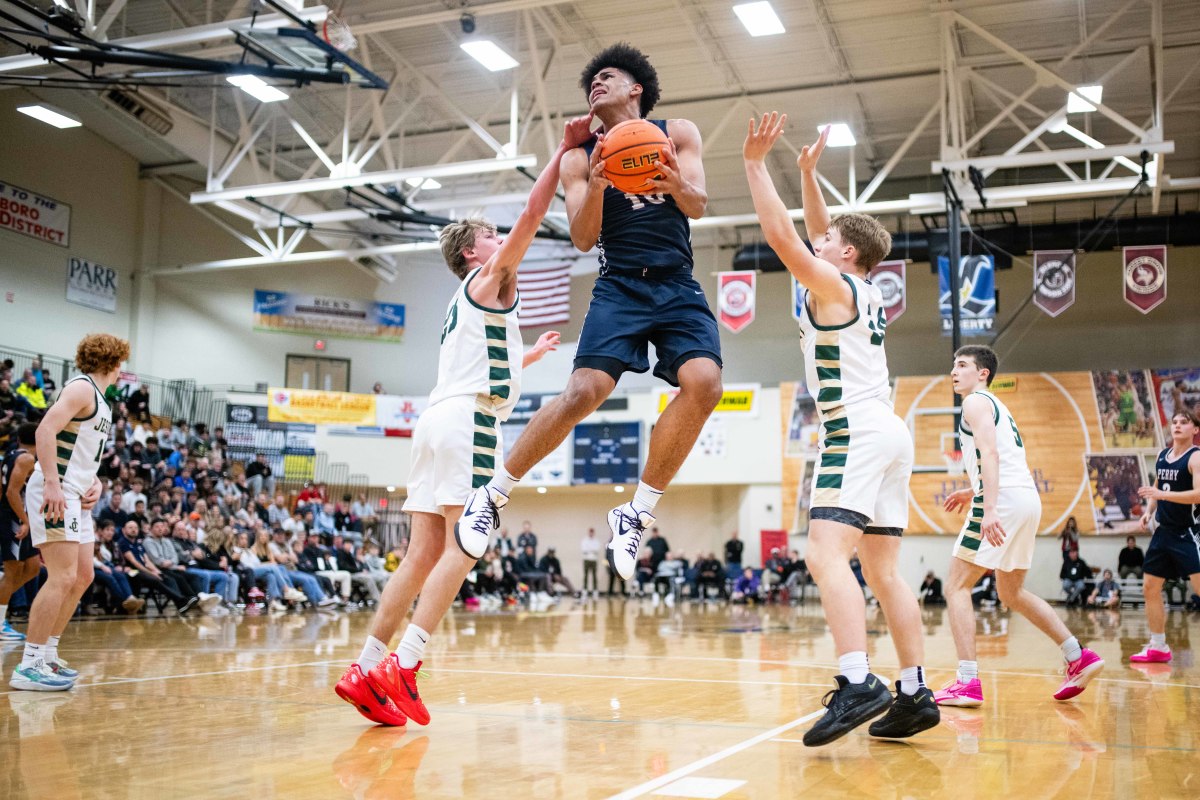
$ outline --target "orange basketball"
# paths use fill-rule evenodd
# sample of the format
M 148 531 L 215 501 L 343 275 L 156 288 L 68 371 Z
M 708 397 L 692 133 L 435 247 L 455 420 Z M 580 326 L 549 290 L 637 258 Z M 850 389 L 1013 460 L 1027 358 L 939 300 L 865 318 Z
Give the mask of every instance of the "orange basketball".
M 642 119 L 636 119 L 619 123 L 606 133 L 600 154 L 605 163 L 605 176 L 618 191 L 631 194 L 643 194 L 653 192 L 656 188 L 647 181 L 664 177 L 658 166 L 668 145 L 668 138 L 662 130 L 652 123 Z

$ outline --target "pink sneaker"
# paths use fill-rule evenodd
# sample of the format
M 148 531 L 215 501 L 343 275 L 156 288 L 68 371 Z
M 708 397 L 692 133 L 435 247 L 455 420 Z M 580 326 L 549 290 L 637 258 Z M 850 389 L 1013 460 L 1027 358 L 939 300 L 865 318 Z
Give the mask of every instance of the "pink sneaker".
M 1055 700 L 1067 700 L 1075 697 L 1082 693 L 1090 681 L 1101 672 L 1104 666 L 1104 662 L 1096 653 L 1084 647 L 1080 658 L 1068 664 L 1066 668 L 1066 679 L 1060 688 L 1054 695 Z
M 935 702 L 939 705 L 961 707 L 980 707 L 983 703 L 983 697 L 980 679 L 976 678 L 965 684 L 957 680 L 946 687 L 936 692 L 934 696 Z
M 1131 656 L 1129 660 L 1134 663 L 1166 663 L 1172 661 L 1172 652 L 1168 649 L 1159 650 L 1147 645 L 1138 653 Z

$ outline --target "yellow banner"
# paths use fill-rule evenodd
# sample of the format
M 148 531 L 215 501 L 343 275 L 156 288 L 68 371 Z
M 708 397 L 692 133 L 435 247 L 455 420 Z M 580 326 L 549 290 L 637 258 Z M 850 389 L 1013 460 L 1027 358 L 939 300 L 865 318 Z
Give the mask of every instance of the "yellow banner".
M 1018 391 L 1018 380 L 1015 374 L 994 379 L 988 389 L 994 393 L 1011 393 Z
M 270 388 L 269 392 L 268 419 L 272 422 L 366 426 L 376 426 L 376 399 L 374 395 L 281 388 Z
M 744 384 L 727 386 L 720 400 L 715 408 L 713 413 L 742 413 L 757 414 L 756 399 L 760 384 Z M 678 389 L 663 390 L 659 388 L 657 408 L 659 415 L 663 412 L 675 396 L 679 393 Z

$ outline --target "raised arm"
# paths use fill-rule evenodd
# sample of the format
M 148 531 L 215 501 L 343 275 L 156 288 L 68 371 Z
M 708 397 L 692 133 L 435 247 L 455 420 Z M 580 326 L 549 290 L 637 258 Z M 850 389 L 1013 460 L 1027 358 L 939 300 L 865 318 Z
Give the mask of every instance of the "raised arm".
M 1006 534 L 997 516 L 997 503 L 999 488 L 999 458 L 993 405 L 984 396 L 970 394 L 962 403 L 962 416 L 972 432 L 980 459 L 979 464 L 982 486 L 984 514 L 980 531 L 990 544 L 997 546 L 1002 544 Z
M 787 118 L 771 111 L 756 125 L 754 119 L 750 119 L 748 135 L 743 148 L 744 164 L 756 212 L 767 243 L 783 262 L 791 274 L 821 300 L 851 302 L 851 288 L 834 265 L 815 256 L 799 236 L 784 204 L 777 192 L 765 165 L 764 160 L 782 133 Z
M 822 129 L 817 141 L 813 144 L 804 146 L 796 162 L 801 172 L 802 184 L 802 198 L 806 231 L 810 242 L 815 242 L 828 232 L 831 220 L 817 176 L 817 164 L 826 144 L 831 127 L 827 125 Z

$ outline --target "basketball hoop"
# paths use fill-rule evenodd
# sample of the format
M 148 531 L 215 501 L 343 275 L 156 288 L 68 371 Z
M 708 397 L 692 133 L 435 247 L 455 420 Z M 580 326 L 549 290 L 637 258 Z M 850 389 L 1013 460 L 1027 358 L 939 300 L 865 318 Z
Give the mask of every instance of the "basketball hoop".
M 356 49 L 358 43 L 348 24 L 344 21 L 339 12 L 331 10 L 327 15 L 322 27 L 322 37 L 332 46 L 342 52 L 348 52 Z
M 952 450 L 941 453 L 946 466 L 946 473 L 952 477 L 957 477 L 965 474 L 965 468 L 963 464 L 962 452 L 957 450 Z

